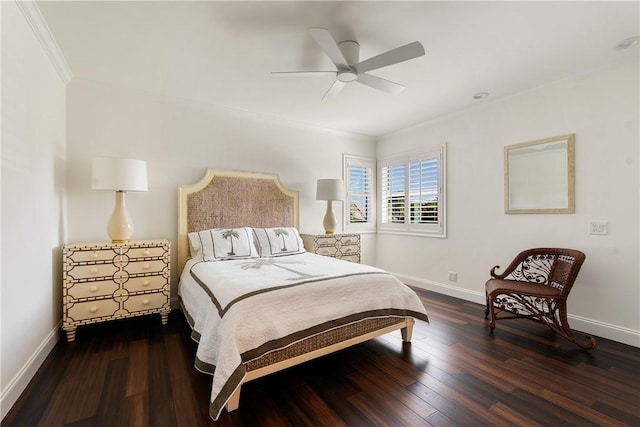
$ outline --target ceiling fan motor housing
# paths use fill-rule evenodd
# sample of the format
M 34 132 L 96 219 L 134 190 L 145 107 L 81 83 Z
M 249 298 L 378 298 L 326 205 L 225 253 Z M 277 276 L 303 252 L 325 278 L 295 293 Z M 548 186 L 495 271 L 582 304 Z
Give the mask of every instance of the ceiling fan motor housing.
M 359 62 L 359 44 L 354 41 L 349 40 L 338 43 L 338 46 L 343 54 L 349 65 L 351 66 Z M 346 83 L 351 82 L 357 80 L 358 76 L 356 72 L 351 67 L 343 70 L 338 70 L 336 78 L 340 81 Z

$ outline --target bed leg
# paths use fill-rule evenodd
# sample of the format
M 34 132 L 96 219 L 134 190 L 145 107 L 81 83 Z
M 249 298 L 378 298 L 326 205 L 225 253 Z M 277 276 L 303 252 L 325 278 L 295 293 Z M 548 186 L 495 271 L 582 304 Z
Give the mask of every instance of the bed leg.
M 229 412 L 237 410 L 239 407 L 241 388 L 242 385 L 240 384 L 233 393 L 228 401 L 227 400 L 226 406 L 226 410 Z
M 406 325 L 405 327 L 401 329 L 402 338 L 404 342 L 410 342 L 412 338 L 413 327 L 415 323 L 415 320 L 411 318 L 407 318 L 406 321 Z

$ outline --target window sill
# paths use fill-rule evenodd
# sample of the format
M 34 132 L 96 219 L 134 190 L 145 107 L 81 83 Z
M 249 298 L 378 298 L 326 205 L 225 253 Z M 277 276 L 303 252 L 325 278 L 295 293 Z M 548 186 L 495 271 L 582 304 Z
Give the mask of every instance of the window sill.
M 376 234 L 384 234 L 395 235 L 410 236 L 423 237 L 438 238 L 443 239 L 447 238 L 446 233 L 427 232 L 413 231 L 399 230 L 379 229 Z

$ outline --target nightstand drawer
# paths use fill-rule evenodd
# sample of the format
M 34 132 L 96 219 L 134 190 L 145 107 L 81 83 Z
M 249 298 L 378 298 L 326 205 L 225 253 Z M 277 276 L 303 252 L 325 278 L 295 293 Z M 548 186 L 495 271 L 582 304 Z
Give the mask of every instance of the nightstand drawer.
M 128 311 L 132 313 L 143 311 L 158 309 L 162 308 L 166 304 L 168 304 L 168 300 L 167 296 L 161 293 L 154 293 L 150 294 L 146 294 L 133 296 L 124 302 L 124 308 Z
M 334 257 L 337 253 L 337 248 L 334 246 L 321 246 L 316 249 L 315 253 L 319 255 L 328 256 Z
M 360 255 L 358 254 L 354 254 L 352 255 L 344 255 L 340 256 L 340 259 L 351 262 L 358 263 L 360 262 Z
M 120 269 L 112 263 L 107 264 L 93 264 L 77 266 L 72 267 L 66 274 L 70 276 L 77 280 L 81 279 L 104 278 L 110 278 Z
M 326 236 L 317 236 L 315 240 L 315 244 L 318 246 L 334 246 L 336 243 L 336 237 L 333 235 L 328 235 Z
M 359 245 L 347 245 L 343 246 L 338 246 L 340 252 L 344 255 L 345 254 L 359 254 L 360 250 L 360 249 Z
M 98 281 L 75 283 L 68 287 L 67 290 L 68 295 L 74 299 L 109 297 L 119 288 L 119 284 L 111 280 L 101 280 L 103 281 Z
M 137 258 L 149 258 L 147 257 L 159 258 L 163 256 L 168 251 L 162 247 L 146 247 L 144 248 L 132 248 L 124 253 L 129 259 L 133 260 Z
M 119 303 L 111 299 L 107 299 L 105 300 L 100 300 L 83 302 L 77 303 L 68 309 L 67 316 L 77 322 L 80 321 L 96 318 L 113 316 L 119 308 Z
M 345 235 L 347 236 L 342 236 L 339 240 L 339 244 L 340 242 L 343 246 L 346 245 L 351 245 L 358 246 L 359 248 L 360 242 L 360 235 Z
M 92 250 L 80 250 L 72 252 L 69 257 L 73 263 L 79 263 L 101 261 L 108 261 L 110 262 L 119 256 L 119 251 L 116 247 L 116 250 L 109 249 L 107 250 L 102 249 Z
M 168 279 L 167 279 L 162 276 L 147 276 L 143 277 L 130 278 L 124 285 L 124 288 L 133 293 L 146 291 L 153 290 L 157 290 L 162 288 L 168 283 Z
M 163 271 L 167 264 L 161 260 L 152 260 L 148 261 L 138 261 L 130 262 L 124 269 L 131 275 L 149 273 L 159 273 Z

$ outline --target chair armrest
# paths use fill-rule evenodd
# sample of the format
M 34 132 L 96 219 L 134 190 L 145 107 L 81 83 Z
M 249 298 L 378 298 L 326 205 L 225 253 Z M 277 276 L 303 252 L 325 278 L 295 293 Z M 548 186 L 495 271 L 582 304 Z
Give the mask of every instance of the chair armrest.
M 490 274 L 492 278 L 497 279 L 505 279 L 503 278 L 507 275 L 505 274 L 497 274 L 495 270 L 500 268 L 500 266 L 499 265 L 495 265 L 490 271 Z
M 534 253 L 535 250 L 525 250 L 517 255 L 505 269 L 501 274 L 496 273 L 496 269 L 500 268 L 499 264 L 495 266 L 491 269 L 490 273 L 493 278 L 500 279 L 504 279 L 508 276 L 521 265 L 523 261 L 525 261 L 530 254 Z

